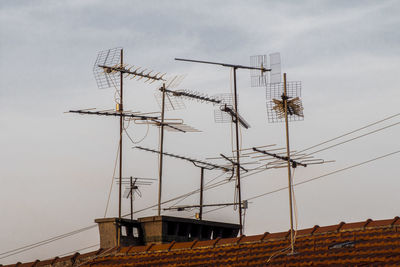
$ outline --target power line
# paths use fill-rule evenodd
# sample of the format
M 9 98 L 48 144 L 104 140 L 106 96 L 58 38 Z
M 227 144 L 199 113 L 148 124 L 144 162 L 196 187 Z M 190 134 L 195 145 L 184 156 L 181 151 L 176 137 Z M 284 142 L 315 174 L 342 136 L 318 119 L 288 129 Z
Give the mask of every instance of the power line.
M 79 252 L 83 250 L 85 250 L 91 248 L 97 247 L 101 244 L 99 243 L 94 245 L 89 246 L 76 250 L 75 250 L 65 253 L 59 255 L 56 257 L 62 257 L 67 255 L 71 255 L 73 253 Z
M 361 166 L 374 161 L 391 156 L 395 154 L 400 153 L 400 150 L 394 152 L 383 155 L 363 162 L 346 167 L 329 173 L 312 178 L 304 181 L 293 184 L 293 186 L 296 186 L 320 179 L 325 177 L 328 176 L 341 172 L 357 167 Z M 251 200 L 275 193 L 285 190 L 289 187 L 285 186 L 262 194 L 251 197 L 246 200 Z M 219 210 L 226 207 L 220 207 L 215 209 L 204 212 L 205 213 L 213 212 L 214 211 Z
M 1 253 L 0 254 L 0 259 L 6 258 L 43 245 L 86 231 L 98 226 L 96 224 L 91 226 L 85 227 L 68 233 L 57 236 L 38 242 L 15 249 Z M 388 120 L 400 115 L 398 112 L 397 114 L 390 116 L 357 129 L 320 143 L 297 152 L 298 153 L 303 152 L 351 134 Z M 400 150 L 366 161 L 323 175 L 292 185 L 295 186 L 306 183 L 340 172 L 366 164 L 373 161 L 393 155 L 400 152 Z M 400 122 L 398 122 L 367 133 L 322 149 L 312 152 L 314 154 L 354 140 L 389 128 L 399 124 Z M 163 202 L 162 204 L 164 204 L 199 193 L 198 189 Z M 205 187 L 204 191 L 229 183 L 229 180 L 223 180 Z M 255 199 L 267 195 L 287 189 L 287 187 L 283 187 L 278 189 L 255 196 L 248 199 L 249 200 Z M 266 169 L 257 170 L 255 169 L 241 178 L 245 178 L 266 171 Z M 134 213 L 145 211 L 157 206 L 157 204 L 135 211 Z M 206 214 L 226 207 L 218 208 L 204 212 Z M 123 215 L 124 218 L 131 214 Z
M 294 154 L 296 154 L 300 153 L 322 145 L 333 141 L 354 133 L 370 127 L 383 122 L 389 120 L 398 116 L 400 116 L 400 112 L 396 114 L 392 115 L 385 118 L 369 124 L 367 125 L 351 131 L 336 137 L 322 142 L 307 148 L 299 151 Z
M 34 243 L 18 248 L 14 249 L 1 253 L 0 254 L 0 259 L 6 258 L 32 249 L 40 246 L 45 245 L 64 238 L 89 230 L 96 227 L 97 225 L 95 224 L 90 226 L 78 229 L 77 230 L 53 237 L 50 238 L 39 242 Z
M 386 129 L 400 124 L 400 122 L 398 122 L 372 131 L 355 137 L 338 143 L 324 148 L 318 150 L 310 153 L 306 155 L 307 156 L 309 156 L 325 150 L 341 145 L 355 140 L 369 135 Z M 295 154 L 302 152 L 300 151 L 296 153 Z M 304 157 L 306 157 L 304 156 L 299 158 L 300 159 Z
M 399 122 L 393 124 L 377 129 L 344 141 L 330 146 L 308 154 L 309 155 L 329 149 L 355 140 L 366 136 L 395 126 L 400 124 Z M 169 200 L 163 202 L 162 204 L 166 204 L 172 201 L 178 200 L 178 199 L 190 196 L 199 192 L 199 189 L 197 189 Z M 226 181 L 221 181 L 210 185 L 205 187 L 204 191 L 217 187 L 221 186 L 230 182 L 232 182 L 228 180 L 224 180 Z M 268 170 L 264 168 L 260 169 L 261 168 L 257 168 L 252 170 L 255 171 L 242 176 L 242 179 Z M 366 126 L 358 129 L 364 129 L 368 126 L 374 125 L 378 123 L 398 115 L 396 114 L 378 122 L 373 123 Z M 133 213 L 138 213 L 155 207 L 158 205 L 154 205 L 141 209 Z M 327 143 L 338 138 L 334 138 L 322 143 Z M 127 214 L 122 216 L 125 217 L 131 214 Z M 348 134 L 341 135 L 341 137 L 348 135 Z M 303 150 L 304 151 L 310 149 L 311 147 Z M 355 130 L 350 133 L 355 132 Z M 313 148 L 317 146 L 312 146 Z

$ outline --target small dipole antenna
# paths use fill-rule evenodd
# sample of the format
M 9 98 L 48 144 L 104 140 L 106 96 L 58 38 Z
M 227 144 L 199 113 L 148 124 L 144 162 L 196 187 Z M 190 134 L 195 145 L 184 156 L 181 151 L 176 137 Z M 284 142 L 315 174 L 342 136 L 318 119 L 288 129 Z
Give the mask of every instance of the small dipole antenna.
M 123 196 L 125 198 L 130 198 L 130 217 L 132 221 L 133 219 L 133 200 L 135 192 L 140 198 L 141 196 L 141 191 L 139 190 L 139 186 L 148 186 L 152 184 L 155 179 L 147 178 L 134 177 L 130 176 L 129 178 L 122 178 L 122 184 L 126 184 L 125 190 Z M 120 184 L 118 177 L 117 179 L 117 184 Z
M 209 162 L 201 160 L 199 160 L 187 157 L 174 154 L 147 148 L 137 146 L 133 148 L 136 148 L 145 151 L 146 151 L 159 154 L 160 156 L 163 155 L 183 160 L 190 162 L 195 166 L 199 168 L 200 168 L 200 196 L 199 203 L 200 204 L 195 207 L 199 207 L 199 212 L 198 219 L 202 221 L 203 207 L 204 207 L 203 202 L 203 198 L 204 176 L 204 171 L 207 170 L 212 170 L 217 169 L 221 170 L 225 172 L 233 172 L 233 168 L 231 169 L 224 166 L 219 165 Z M 170 210 L 170 208 L 166 208 L 162 210 Z
M 236 155 L 237 159 L 236 160 L 237 166 L 236 177 L 237 181 L 238 199 L 241 204 L 241 194 L 240 173 L 240 154 L 239 147 L 240 149 L 239 138 L 239 114 L 238 110 L 237 91 L 237 84 L 236 73 L 237 69 L 242 69 L 257 70 L 263 73 L 271 70 L 264 67 L 264 66 L 256 67 L 239 65 L 223 63 L 219 62 L 204 61 L 188 59 L 176 58 L 174 60 L 190 62 L 207 64 L 218 65 L 231 68 L 233 70 L 234 90 L 234 105 L 233 110 L 236 118 L 234 122 L 235 122 L 236 146 L 237 150 Z M 239 205 L 239 214 L 240 234 L 243 235 L 242 212 L 242 207 L 243 206 Z

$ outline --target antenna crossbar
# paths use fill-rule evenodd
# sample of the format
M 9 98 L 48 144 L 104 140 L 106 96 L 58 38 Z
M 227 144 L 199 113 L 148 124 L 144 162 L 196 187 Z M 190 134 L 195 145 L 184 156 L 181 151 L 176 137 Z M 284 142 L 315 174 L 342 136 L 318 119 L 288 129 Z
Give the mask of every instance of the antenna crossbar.
M 271 156 L 273 157 L 287 162 L 288 161 L 288 157 L 286 156 L 281 156 L 277 154 L 268 152 L 267 151 L 258 149 L 254 147 L 253 150 L 260 153 Z M 292 159 L 289 159 L 289 160 L 292 164 L 293 168 L 294 168 L 299 165 L 305 167 L 307 167 L 307 164 L 301 163 Z
M 220 169 L 227 172 L 232 170 L 223 166 L 217 165 L 209 162 L 203 161 L 198 160 L 186 157 L 173 154 L 165 152 L 164 152 L 161 154 L 168 156 L 188 161 L 193 163 L 194 164 L 201 164 L 201 165 L 209 167 L 211 169 Z M 142 147 L 138 146 L 133 147 L 135 148 L 146 151 L 160 154 L 160 152 L 156 150 Z
M 174 96 L 180 97 L 184 97 L 201 100 L 202 101 L 209 102 L 217 104 L 221 103 L 221 100 L 220 100 L 203 95 L 200 95 L 200 93 L 189 92 L 185 90 L 173 91 L 174 90 L 164 89 L 161 86 L 160 91 L 165 90 L 165 92 L 170 93 Z
M 126 117 L 135 118 L 143 120 L 153 120 L 158 119 L 158 117 L 141 115 L 137 114 L 127 113 L 116 111 L 112 112 L 108 111 L 99 111 L 79 110 L 71 110 L 67 112 L 74 113 L 85 114 L 96 115 L 113 116 Z
M 137 77 L 141 77 L 139 79 L 143 78 L 147 78 L 146 82 L 147 81 L 151 80 L 156 81 L 160 81 L 158 80 L 166 81 L 163 77 L 166 75 L 164 74 L 160 75 L 160 73 L 154 74 L 156 75 L 151 75 L 152 70 L 147 72 L 146 74 L 145 71 L 147 70 L 139 71 L 140 68 L 136 68 L 138 69 L 131 71 L 130 69 L 132 68 L 127 69 L 123 66 L 119 65 L 112 66 L 100 65 L 97 66 L 104 69 L 106 73 L 118 72 L 130 75 L 133 75 L 133 78 Z
M 236 162 L 232 160 L 228 157 L 222 154 L 219 155 L 224 158 L 226 160 L 230 162 L 234 165 L 239 166 L 239 168 L 245 171 L 246 172 L 247 172 L 249 171 Z
M 213 204 L 195 205 L 190 205 L 180 206 L 165 208 L 162 210 L 173 210 L 182 211 L 186 209 L 194 208 L 205 207 L 211 207 L 226 206 L 230 206 L 242 204 L 244 206 L 248 205 L 244 202 L 247 202 L 245 201 L 242 203 L 221 203 Z
M 261 66 L 262 67 L 255 67 L 239 65 L 231 64 L 216 62 L 207 61 L 195 60 L 189 59 L 175 58 L 175 60 L 179 61 L 183 61 L 190 62 L 207 64 L 220 65 L 226 67 L 231 67 L 237 69 L 242 69 L 259 70 L 263 72 L 270 71 L 272 70 L 270 69 L 268 69 Z

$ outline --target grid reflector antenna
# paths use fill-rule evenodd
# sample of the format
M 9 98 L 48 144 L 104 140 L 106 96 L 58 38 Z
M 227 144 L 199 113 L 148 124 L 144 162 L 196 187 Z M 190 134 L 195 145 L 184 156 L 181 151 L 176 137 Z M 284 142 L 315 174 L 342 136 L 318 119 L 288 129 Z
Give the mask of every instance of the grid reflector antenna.
M 134 66 L 130 66 L 127 64 L 121 64 L 121 54 L 122 48 L 120 47 L 109 49 L 109 50 L 100 51 L 94 65 L 93 70 L 96 81 L 99 88 L 102 89 L 113 87 L 118 87 L 120 84 L 120 75 L 124 75 L 124 78 L 128 77 L 139 80 L 143 79 L 144 82 L 148 82 L 152 83 L 156 81 L 165 81 L 164 76 L 167 74 L 163 73 L 163 74 L 159 72 L 154 74 L 152 70 L 144 69 L 142 67 Z
M 176 97 L 172 94 L 166 93 L 165 98 L 165 105 L 164 107 L 166 111 L 178 110 L 185 109 L 186 107 L 183 101 L 180 97 Z M 162 108 L 162 92 L 158 91 L 154 93 L 154 96 L 160 108 Z
M 220 94 L 213 97 L 220 100 L 219 106 L 218 109 L 214 109 L 214 119 L 216 123 L 225 123 L 236 122 L 236 113 L 233 106 L 233 99 L 232 94 Z M 251 127 L 250 126 L 249 123 L 239 114 L 238 115 L 239 124 L 243 126 L 243 127 L 247 129 Z
M 222 110 L 225 106 L 230 108 L 233 109 L 233 95 L 229 93 L 225 93 L 221 94 L 217 94 L 212 97 L 221 101 L 217 106 L 217 107 L 214 111 L 214 121 L 217 123 L 228 123 L 232 122 L 232 118 L 230 114 L 226 112 L 222 111 Z
M 266 92 L 267 104 L 267 109 L 268 121 L 273 123 L 276 122 L 283 122 L 285 119 L 285 114 L 283 97 L 284 91 L 284 83 L 274 83 L 272 84 L 267 84 Z M 302 103 L 300 98 L 301 94 L 301 81 L 295 81 L 293 82 L 287 82 L 287 92 L 286 92 L 288 111 L 288 121 L 300 121 L 304 120 L 303 108 Z
M 165 105 L 164 107 L 166 111 L 179 110 L 185 109 L 186 107 L 182 99 L 169 92 L 173 92 L 172 91 L 167 89 L 174 88 L 175 88 L 180 85 L 180 84 L 186 76 L 187 75 L 177 75 L 167 79 L 165 83 L 165 89 L 166 93 L 165 98 Z M 162 87 L 159 89 L 161 90 L 154 93 L 154 96 L 160 108 L 161 110 L 162 108 L 162 104 L 163 94 L 161 89 L 164 87 Z
M 270 61 L 270 70 L 271 68 L 270 75 L 270 83 L 272 84 L 277 83 L 281 83 L 281 57 L 279 52 L 277 52 L 269 55 Z
M 251 56 L 250 59 L 251 66 L 257 68 L 267 68 L 271 71 L 265 72 L 254 69 L 250 69 L 251 81 L 251 87 L 264 87 L 271 83 L 281 83 L 281 60 L 280 53 L 276 52 L 269 55 L 269 65 L 268 63 L 266 55 L 261 55 Z
M 118 47 L 116 48 L 110 49 L 99 52 L 93 68 L 93 71 L 96 82 L 99 89 L 104 89 L 112 87 L 116 87 L 120 85 L 120 78 L 119 73 L 115 72 L 111 72 L 107 73 L 103 68 L 98 66 L 114 66 L 120 64 L 120 59 L 122 47 Z

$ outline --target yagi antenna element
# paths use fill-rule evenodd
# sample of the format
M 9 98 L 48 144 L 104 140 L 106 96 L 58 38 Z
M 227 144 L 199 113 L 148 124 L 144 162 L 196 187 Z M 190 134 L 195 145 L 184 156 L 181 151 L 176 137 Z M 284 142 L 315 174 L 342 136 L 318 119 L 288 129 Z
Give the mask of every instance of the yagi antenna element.
M 153 71 L 145 69 L 135 66 L 130 66 L 126 64 L 121 64 L 121 55 L 122 47 L 118 47 L 116 48 L 110 49 L 99 52 L 93 68 L 93 72 L 99 89 L 103 89 L 120 86 L 120 75 L 125 75 L 125 78 L 129 76 L 133 79 L 136 78 L 140 80 L 144 78 L 144 82 L 150 81 L 150 83 L 161 80 L 165 81 L 164 77 L 166 74 L 157 73 L 152 75 Z

